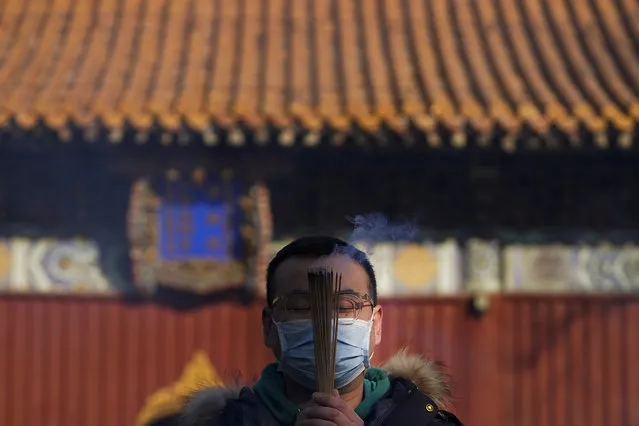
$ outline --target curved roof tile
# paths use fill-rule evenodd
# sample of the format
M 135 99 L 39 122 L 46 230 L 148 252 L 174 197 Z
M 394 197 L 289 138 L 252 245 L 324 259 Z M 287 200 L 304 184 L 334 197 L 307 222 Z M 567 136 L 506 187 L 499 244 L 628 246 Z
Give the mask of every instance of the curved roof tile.
M 581 127 L 601 136 L 610 126 L 625 134 L 634 134 L 639 118 L 639 7 L 634 0 L 487 0 L 472 1 L 398 0 L 353 1 L 335 0 L 183 0 L 5 0 L 0 7 L 0 120 L 4 126 L 9 118 L 26 129 L 42 122 L 59 131 L 70 123 L 90 128 L 98 121 L 117 132 L 127 123 L 144 132 L 155 126 L 173 133 L 186 126 L 209 136 L 213 127 L 225 127 L 234 132 L 239 123 L 263 135 L 270 126 L 285 131 L 281 142 L 289 144 L 294 123 L 315 134 L 326 129 L 343 134 L 355 126 L 373 134 L 384 128 L 404 134 L 410 124 L 430 136 L 438 126 L 448 129 L 462 146 L 467 125 L 486 137 L 498 127 L 513 137 L 524 125 L 541 135 L 555 127 L 572 136 Z M 307 143 L 318 143 L 315 135 Z

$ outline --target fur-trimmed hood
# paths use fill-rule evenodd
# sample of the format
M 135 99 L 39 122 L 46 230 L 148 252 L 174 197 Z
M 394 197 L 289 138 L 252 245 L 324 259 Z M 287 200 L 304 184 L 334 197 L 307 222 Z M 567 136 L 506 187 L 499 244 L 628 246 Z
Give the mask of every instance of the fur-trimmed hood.
M 419 355 L 409 353 L 405 350 L 401 350 L 387 361 L 382 367 L 391 377 L 402 378 L 410 381 L 415 384 L 420 391 L 427 395 L 441 408 L 446 406 L 450 397 L 450 387 L 448 377 L 442 370 L 442 364 L 428 360 Z M 180 426 L 204 426 L 204 424 L 220 424 L 215 420 L 228 401 L 237 398 L 240 390 L 227 387 L 214 387 L 203 389 L 193 394 L 183 411 Z
M 440 408 L 444 408 L 450 403 L 451 395 L 450 377 L 443 370 L 444 365 L 442 363 L 426 359 L 423 356 L 415 354 L 409 354 L 407 350 L 403 349 L 390 358 L 382 367 L 391 377 L 403 378 L 412 382 L 416 385 L 419 390 L 431 398 Z

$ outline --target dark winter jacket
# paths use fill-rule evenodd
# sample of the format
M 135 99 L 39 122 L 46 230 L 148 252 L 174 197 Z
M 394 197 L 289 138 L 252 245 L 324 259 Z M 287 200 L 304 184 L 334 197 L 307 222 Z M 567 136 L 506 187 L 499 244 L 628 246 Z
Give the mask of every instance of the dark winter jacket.
M 445 377 L 435 363 L 427 361 L 418 356 L 401 353 L 391 359 L 384 367 L 391 377 L 391 386 L 384 396 L 378 400 L 370 413 L 364 420 L 365 426 L 402 426 L 407 425 L 432 426 L 463 425 L 454 415 L 439 408 L 446 405 L 449 392 Z M 238 392 L 227 388 L 209 388 L 198 392 L 192 396 L 179 420 L 180 426 L 282 426 L 251 388 L 245 387 Z

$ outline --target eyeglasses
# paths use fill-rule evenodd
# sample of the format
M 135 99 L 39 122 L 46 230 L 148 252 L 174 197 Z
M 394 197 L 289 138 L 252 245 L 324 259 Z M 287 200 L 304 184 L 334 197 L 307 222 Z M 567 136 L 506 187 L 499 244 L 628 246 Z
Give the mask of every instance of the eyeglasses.
M 272 314 L 275 321 L 280 322 L 301 319 L 308 319 L 311 315 L 311 305 L 308 293 L 300 292 L 296 292 L 275 298 L 272 304 Z M 339 318 L 355 320 L 359 318 L 361 313 L 366 306 L 374 307 L 374 304 L 370 296 L 352 292 L 346 292 L 339 295 Z

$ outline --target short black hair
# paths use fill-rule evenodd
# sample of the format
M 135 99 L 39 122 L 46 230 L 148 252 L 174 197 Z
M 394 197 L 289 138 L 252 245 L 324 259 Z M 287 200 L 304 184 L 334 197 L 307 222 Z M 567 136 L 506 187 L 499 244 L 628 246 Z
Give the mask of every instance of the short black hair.
M 287 259 L 296 257 L 317 258 L 334 254 L 344 254 L 362 266 L 368 276 L 369 295 L 374 305 L 377 305 L 377 284 L 374 270 L 372 265 L 366 254 L 352 245 L 340 239 L 328 236 L 307 236 L 295 240 L 281 249 L 270 262 L 267 269 L 266 282 L 266 290 L 267 304 L 271 307 L 273 300 L 273 278 L 278 267 Z

